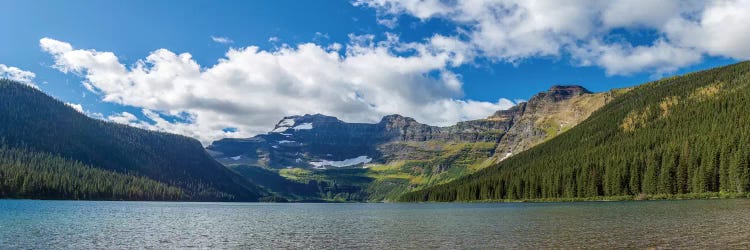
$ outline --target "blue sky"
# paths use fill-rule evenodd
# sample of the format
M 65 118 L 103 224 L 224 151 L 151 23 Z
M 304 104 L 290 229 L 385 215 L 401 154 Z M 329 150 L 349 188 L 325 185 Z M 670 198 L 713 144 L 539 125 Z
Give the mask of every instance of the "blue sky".
M 572 4 L 571 11 L 599 10 L 589 20 L 567 19 L 555 20 L 555 13 L 541 12 L 543 19 L 533 18 L 538 6 L 514 6 L 502 13 L 523 12 L 518 23 L 513 23 L 467 6 L 441 1 L 378 0 L 346 1 L 281 1 L 201 1 L 6 1 L 0 20 L 0 64 L 35 73 L 34 84 L 46 92 L 64 101 L 81 105 L 87 114 L 133 125 L 195 136 L 205 142 L 225 136 L 247 136 L 269 130 L 281 118 L 294 112 L 310 112 L 336 115 L 347 121 L 371 122 L 386 113 L 403 113 L 428 123 L 442 125 L 489 115 L 493 109 L 508 107 L 506 100 L 525 99 L 556 84 L 579 84 L 596 91 L 635 85 L 662 77 L 724 65 L 747 59 L 748 37 L 736 34 L 749 29 L 735 25 L 747 19 L 719 20 L 719 25 L 709 22 L 711 15 L 733 15 L 722 11 L 748 9 L 748 1 L 730 1 L 712 4 L 682 3 L 645 9 L 658 9 L 652 13 L 631 15 L 624 7 L 645 5 L 625 0 L 623 6 L 601 6 L 583 1 L 578 9 Z M 141 99 L 136 92 L 122 92 L 122 88 L 137 86 L 147 92 L 158 83 L 135 79 L 134 66 L 162 48 L 174 54 L 189 53 L 202 72 L 213 68 L 221 58 L 226 60 L 230 48 L 241 50 L 250 46 L 277 56 L 287 49 L 288 65 L 264 71 L 256 70 L 275 60 L 259 60 L 260 53 L 249 53 L 253 60 L 229 60 L 244 71 L 236 76 L 213 76 L 227 71 L 219 70 L 194 81 L 184 76 L 184 85 L 166 85 L 158 91 L 192 92 L 159 100 L 161 95 Z M 99 69 L 102 65 L 70 59 L 68 51 L 54 51 L 40 42 L 44 38 L 71 46 L 73 51 L 111 53 L 124 68 L 113 73 Z M 250 76 L 291 81 L 283 90 L 250 80 Z M 325 55 L 326 51 L 339 57 L 340 62 L 326 66 L 304 58 Z M 710 43 L 688 38 L 697 34 L 724 34 L 723 43 Z M 368 66 L 388 59 L 413 58 L 422 60 L 396 65 Z M 429 41 L 437 36 L 464 47 L 442 47 Z M 221 84 L 222 93 L 210 92 L 210 84 Z M 304 44 L 317 47 L 308 54 L 298 47 Z M 423 66 L 436 60 L 446 60 L 440 64 Z M 274 102 L 287 97 L 295 102 Z M 349 51 L 355 44 L 361 46 L 359 51 Z M 148 62 L 144 67 L 152 67 L 160 62 Z M 248 100 L 241 98 L 248 91 Z M 87 89 L 82 82 L 91 83 Z

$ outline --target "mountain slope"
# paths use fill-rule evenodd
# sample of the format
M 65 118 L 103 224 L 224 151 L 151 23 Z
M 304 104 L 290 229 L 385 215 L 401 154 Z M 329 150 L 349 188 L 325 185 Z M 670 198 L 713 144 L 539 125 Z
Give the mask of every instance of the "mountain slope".
M 504 117 L 504 114 L 521 112 L 514 120 L 513 124 L 499 142 L 496 151 L 500 160 L 521 152 L 544 141 L 554 137 L 576 125 L 585 119 L 592 113 L 610 101 L 616 96 L 629 91 L 625 89 L 619 89 L 608 92 L 594 94 L 585 89 L 574 86 L 553 86 L 550 90 L 538 94 L 531 98 L 528 102 L 522 103 L 509 110 L 500 111 L 491 117 Z
M 35 89 L 22 84 L 0 79 L 0 137 L 0 141 L 6 148 L 19 148 L 25 151 L 48 154 L 79 162 L 92 167 L 122 174 L 144 177 L 171 186 L 178 187 L 185 193 L 181 199 L 196 200 L 230 200 L 253 201 L 266 194 L 261 189 L 226 168 L 211 158 L 203 149 L 199 142 L 187 137 L 164 133 L 143 130 L 127 126 L 92 119 Z
M 422 124 L 411 118 L 398 115 L 384 116 L 379 123 L 346 123 L 334 117 L 319 115 L 292 116 L 283 118 L 271 132 L 246 139 L 222 139 L 211 144 L 207 149 L 218 160 L 234 169 L 242 169 L 243 173 L 271 171 L 307 186 L 299 191 L 309 195 L 311 190 L 320 190 L 317 197 L 306 197 L 310 199 L 350 199 L 354 197 L 371 201 L 392 200 L 404 192 L 443 183 L 474 172 L 555 136 L 570 128 L 622 92 L 592 93 L 581 86 L 554 86 L 549 89 L 508 110 L 499 111 L 487 118 L 460 122 L 453 126 L 439 127 Z M 242 174 L 256 182 L 261 182 L 252 175 Z M 362 168 L 366 171 L 350 171 L 346 168 Z M 262 169 L 251 170 L 251 166 Z M 281 194 L 290 190 L 280 190 Z M 318 185 L 309 186 L 310 182 Z
M 674 195 L 711 192 L 744 193 L 750 188 L 750 114 L 747 110 L 750 105 L 750 61 L 728 66 L 661 80 L 636 87 L 596 111 L 587 119 L 568 131 L 542 144 L 474 174 L 449 183 L 405 194 L 400 198 L 404 201 L 451 201 L 557 198 L 640 195 Z

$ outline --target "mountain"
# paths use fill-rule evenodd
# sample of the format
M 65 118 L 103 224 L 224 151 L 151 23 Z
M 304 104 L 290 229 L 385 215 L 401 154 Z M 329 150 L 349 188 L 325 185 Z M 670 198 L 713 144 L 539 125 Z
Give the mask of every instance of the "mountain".
M 423 142 L 456 143 L 460 142 L 473 143 L 487 142 L 497 144 L 497 151 L 502 152 L 504 157 L 507 153 L 519 152 L 543 140 L 554 136 L 578 123 L 599 107 L 611 99 L 612 93 L 593 94 L 581 86 L 553 86 L 550 90 L 536 95 L 527 102 L 522 103 L 508 110 L 502 110 L 485 119 L 466 121 L 447 127 L 439 127 L 422 124 L 411 118 L 398 115 L 385 116 L 379 123 L 346 123 L 334 117 L 317 114 L 285 117 L 274 128 L 271 132 L 246 139 L 238 139 L 228 138 L 213 142 L 207 149 L 213 156 L 225 163 L 244 163 L 271 168 L 300 167 L 318 168 L 352 166 L 356 163 L 373 162 L 384 163 L 397 160 L 411 160 L 423 158 L 429 158 L 432 154 L 420 152 L 428 148 Z M 493 154 L 494 149 L 487 153 Z
M 589 118 L 562 134 L 541 144 L 473 174 L 448 183 L 405 194 L 400 200 L 407 201 L 457 201 L 480 200 L 579 198 L 624 196 L 633 198 L 674 197 L 700 197 L 705 194 L 728 196 L 745 196 L 750 188 L 750 69 L 750 61 L 719 68 L 667 78 L 635 87 L 591 114 Z
M 197 140 L 179 135 L 149 131 L 90 118 L 32 87 L 7 80 L 0 80 L 0 189 L 0 196 L 20 198 L 70 199 L 182 200 L 253 201 L 268 195 L 265 191 L 212 159 Z
M 231 168 L 243 168 L 247 174 L 249 165 L 278 173 L 286 178 L 309 185 L 325 183 L 323 187 L 317 187 L 325 200 L 339 195 L 337 199 L 391 200 L 406 191 L 442 183 L 473 172 L 502 160 L 561 133 L 588 117 L 592 112 L 611 100 L 622 91 L 615 91 L 604 93 L 593 93 L 580 86 L 555 86 L 510 109 L 499 111 L 484 119 L 465 121 L 446 127 L 430 126 L 400 115 L 384 116 L 379 123 L 346 123 L 334 117 L 317 114 L 285 117 L 268 133 L 245 139 L 224 139 L 213 142 L 206 150 L 218 160 Z M 260 180 L 251 175 L 243 174 L 246 178 Z

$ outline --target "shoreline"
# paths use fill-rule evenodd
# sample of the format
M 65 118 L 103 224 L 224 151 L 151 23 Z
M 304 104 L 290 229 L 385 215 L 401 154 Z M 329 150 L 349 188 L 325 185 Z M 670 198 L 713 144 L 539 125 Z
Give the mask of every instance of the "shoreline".
M 606 202 L 629 201 L 648 201 L 671 200 L 677 201 L 680 200 L 699 200 L 722 199 L 750 199 L 750 192 L 740 193 L 731 193 L 709 192 L 707 193 L 670 194 L 643 195 L 645 194 L 630 196 L 602 196 L 579 198 L 548 198 L 526 199 L 513 199 L 491 200 L 467 200 L 445 201 L 416 201 L 412 202 L 408 201 L 400 201 L 394 203 L 543 203 L 566 202 Z
M 271 203 L 310 204 L 314 203 L 321 204 L 344 204 L 361 203 L 366 204 L 389 203 L 548 203 L 563 202 L 567 203 L 584 202 L 607 202 L 630 201 L 661 201 L 700 200 L 723 199 L 750 199 L 750 192 L 742 193 L 729 193 L 711 192 L 709 193 L 698 193 L 667 195 L 648 195 L 626 196 L 603 196 L 580 198 L 550 198 L 528 199 L 478 200 L 437 201 L 418 201 L 414 202 L 404 201 L 390 201 L 368 202 L 346 201 L 323 201 L 325 200 L 311 201 L 264 202 L 262 201 L 255 202 L 241 201 L 193 201 L 187 200 L 183 201 L 177 200 L 98 200 L 76 199 L 44 199 L 22 198 L 12 198 L 8 197 L 0 198 L 0 200 L 28 200 L 51 201 L 98 201 L 121 202 L 170 202 L 179 203 L 183 202 L 196 203 Z

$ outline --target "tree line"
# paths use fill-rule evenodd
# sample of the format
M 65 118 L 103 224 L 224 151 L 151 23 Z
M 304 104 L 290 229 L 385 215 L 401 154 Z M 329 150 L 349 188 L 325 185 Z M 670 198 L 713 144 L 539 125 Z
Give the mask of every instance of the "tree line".
M 103 200 L 177 200 L 184 199 L 185 193 L 179 188 L 139 176 L 97 169 L 78 162 L 49 154 L 36 152 L 4 146 L 0 146 L 0 198 L 67 199 L 84 200 L 88 199 Z

